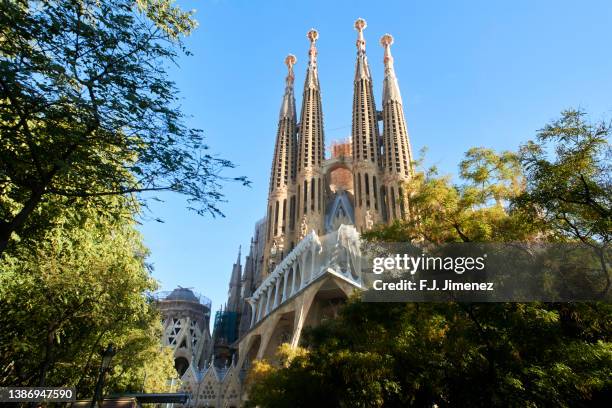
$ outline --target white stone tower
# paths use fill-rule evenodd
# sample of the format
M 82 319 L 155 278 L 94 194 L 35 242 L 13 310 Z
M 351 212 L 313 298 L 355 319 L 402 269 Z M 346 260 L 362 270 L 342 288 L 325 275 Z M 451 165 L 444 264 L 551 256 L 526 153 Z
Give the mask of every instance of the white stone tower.
M 358 32 L 357 45 L 357 58 L 355 72 L 352 117 L 352 144 L 353 166 L 353 178 L 355 194 L 355 219 L 361 230 L 368 229 L 372 224 L 382 222 L 381 211 L 381 206 L 379 202 L 380 170 L 379 145 L 379 131 L 371 76 L 366 53 L 366 42 L 362 31 L 368 26 L 364 19 L 359 18 L 355 22 L 355 28 Z
M 354 26 L 357 31 L 357 55 L 353 80 L 353 92 L 351 140 L 333 144 L 331 157 L 325 158 L 323 119 L 316 44 L 318 32 L 312 28 L 307 34 L 310 44 L 299 123 L 294 92 L 294 66 L 297 59 L 291 54 L 284 59 L 288 69 L 278 122 L 271 168 L 266 216 L 257 222 L 243 271 L 240 256 L 233 266 L 225 308 L 217 313 L 213 346 L 208 329 L 210 312 L 190 289 L 179 288 L 160 302 L 164 315 L 164 343 L 174 347 L 178 372 L 183 372 L 184 389 L 193 394 L 189 407 L 241 406 L 245 397 L 243 382 L 253 360 L 263 358 L 274 363 L 278 346 L 284 343 L 294 347 L 300 344 L 303 327 L 316 327 L 324 320 L 336 318 L 340 307 L 353 292 L 362 288 L 361 232 L 383 223 L 410 216 L 405 184 L 412 176 L 412 157 L 403 107 L 390 48 L 394 38 L 387 34 L 382 37 L 385 70 L 381 111 L 377 112 L 364 35 L 365 20 L 357 19 Z M 213 349 L 216 364 L 208 365 L 203 362 L 211 358 Z M 378 121 L 383 122 L 381 135 Z
M 294 74 L 293 67 L 296 62 L 296 57 L 290 54 L 285 59 L 288 71 L 284 93 L 279 114 L 278 127 L 272 164 L 269 188 L 267 219 L 266 252 L 265 264 L 267 272 L 274 267 L 293 245 L 293 231 L 295 227 L 295 190 L 297 142 L 297 122 L 294 91 Z
M 304 87 L 299 128 L 299 135 L 296 186 L 296 200 L 297 204 L 296 219 L 298 221 L 295 236 L 296 243 L 304 237 L 306 233 L 312 231 L 320 232 L 322 228 L 324 207 L 323 198 L 323 176 L 320 171 L 324 160 L 324 144 L 323 115 L 317 61 L 317 50 L 316 45 L 319 35 L 315 29 L 311 29 L 306 36 L 310 40 L 309 59 Z
M 403 108 L 402 100 L 395 72 L 390 48 L 393 43 L 393 37 L 387 33 L 381 37 L 381 44 L 384 48 L 385 76 L 383 86 L 383 146 L 384 152 L 382 161 L 384 173 L 384 193 L 386 198 L 387 212 L 391 221 L 398 218 L 402 218 L 408 215 L 407 198 L 402 185 L 409 180 L 412 174 L 412 156 Z

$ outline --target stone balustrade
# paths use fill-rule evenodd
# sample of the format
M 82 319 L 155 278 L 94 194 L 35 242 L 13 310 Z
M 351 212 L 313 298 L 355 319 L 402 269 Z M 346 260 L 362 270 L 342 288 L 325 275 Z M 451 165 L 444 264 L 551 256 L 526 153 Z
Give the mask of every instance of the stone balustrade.
M 274 269 L 270 274 L 247 300 L 251 308 L 251 328 L 278 307 L 293 297 L 325 273 L 330 273 L 349 281 L 357 287 L 361 287 L 361 257 L 359 232 L 352 226 L 342 224 L 338 230 L 320 237 L 313 231 L 306 235 L 298 244 Z

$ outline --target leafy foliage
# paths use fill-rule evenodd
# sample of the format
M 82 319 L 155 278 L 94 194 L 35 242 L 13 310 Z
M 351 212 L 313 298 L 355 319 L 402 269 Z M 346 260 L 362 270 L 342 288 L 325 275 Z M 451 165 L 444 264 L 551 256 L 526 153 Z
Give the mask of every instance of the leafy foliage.
M 233 163 L 210 154 L 201 131 L 184 126 L 185 117 L 179 108 L 176 87 L 167 76 L 167 67 L 185 50 L 180 39 L 196 26 L 191 13 L 182 11 L 169 0 L 17 0 L 1 2 L 0 32 L 0 252 L 6 247 L 13 233 L 19 234 L 41 203 L 51 197 L 82 198 L 102 212 L 115 211 L 103 197 L 147 191 L 173 191 L 186 195 L 192 209 L 202 214 L 222 215 L 217 204 L 222 200 L 221 183 L 229 179 L 221 174 L 224 169 L 233 167 Z M 248 183 L 244 177 L 233 179 Z
M 248 406 L 283 407 L 308 407 L 312 406 L 329 407 L 355 407 L 370 406 L 371 402 L 382 403 L 384 394 L 390 389 L 396 388 L 394 384 L 386 379 L 390 372 L 385 365 L 389 360 L 376 353 L 343 350 L 332 353 L 301 353 L 294 357 L 290 365 L 282 369 L 275 368 L 266 362 L 256 362 L 253 367 L 250 382 Z
M 612 368 L 612 347 L 610 343 L 610 305 L 474 304 L 366 304 L 354 299 L 345 306 L 339 319 L 322 325 L 311 332 L 308 341 L 310 352 L 307 357 L 298 358 L 287 368 L 277 369 L 251 388 L 249 395 L 252 406 L 273 407 L 308 406 L 347 407 L 466 406 L 498 406 L 508 407 L 539 406 L 578 406 L 602 404 L 610 393 Z
M 612 239 L 612 148 L 608 141 L 612 131 L 612 126 L 605 122 L 594 124 L 585 121 L 585 112 L 573 110 L 564 111 L 561 118 L 547 125 L 538 133 L 536 141 L 530 141 L 521 147 L 521 161 L 526 171 L 528 187 L 524 194 L 517 200 L 517 207 L 527 208 L 537 217 L 550 224 L 560 237 L 579 240 L 589 244 L 607 245 Z
M 528 187 L 524 193 L 515 200 L 515 207 L 529 214 L 531 218 L 537 219 L 550 226 L 549 239 L 564 240 L 577 240 L 593 248 L 599 258 L 600 268 L 607 282 L 602 294 L 608 293 L 612 285 L 612 278 L 610 274 L 610 245 L 612 239 L 612 149 L 608 141 L 612 131 L 612 126 L 605 122 L 593 124 L 586 121 L 584 112 L 576 110 L 569 110 L 562 113 L 562 117 L 545 126 L 538 134 L 536 141 L 530 141 L 521 147 L 521 161 L 526 171 Z
M 5 253 L 0 271 L 0 384 L 15 386 L 76 386 L 80 396 L 92 396 L 100 362 L 99 351 L 109 343 L 113 343 L 119 350 L 113 361 L 114 370 L 108 381 L 109 388 L 115 391 L 142 391 L 146 373 L 145 389 L 162 390 L 167 379 L 175 374 L 171 355 L 160 348 L 159 341 L 161 334 L 160 316 L 146 294 L 157 287 L 144 262 L 147 251 L 134 227 L 129 208 L 113 216 L 101 217 L 95 209 L 68 212 L 64 211 L 54 221 L 54 226 L 46 230 L 43 235 L 26 239 L 16 250 Z M 64 207 L 64 203 L 45 202 L 43 208 Z M 106 200 L 125 201 L 120 196 Z M 120 207 L 122 202 L 111 204 Z
M 250 388 L 249 396 L 252 406 L 269 407 L 456 407 L 540 407 L 601 406 L 612 397 L 612 306 L 608 303 L 487 303 L 362 303 L 356 298 L 349 300 L 338 319 L 326 322 L 306 334 L 309 352 L 294 359 L 288 366 L 271 370 Z M 608 125 L 592 126 L 585 122 L 581 112 L 569 111 L 538 134 L 538 142 L 530 142 L 517 154 L 506 152 L 499 154 L 484 148 L 471 149 L 459 166 L 463 184 L 453 185 L 449 177 L 439 177 L 434 169 L 416 174 L 407 186 L 411 219 L 380 227 L 366 234 L 367 239 L 380 241 L 479 242 L 498 242 L 559 240 L 584 242 L 605 253 L 609 239 L 609 201 L 610 197 Z M 601 270 L 606 271 L 609 260 L 603 258 Z
M 416 172 L 411 180 L 405 187 L 409 201 L 408 206 L 413 217 L 389 226 L 381 226 L 365 234 L 366 238 L 373 240 L 379 239 L 398 242 L 418 240 L 425 240 L 436 244 L 454 242 L 498 242 L 527 239 L 538 226 L 525 222 L 525 213 L 518 210 L 510 213 L 506 210 L 510 202 L 520 194 L 524 180 L 519 163 L 519 157 L 511 152 L 504 152 L 499 155 L 490 149 L 482 148 L 472 148 L 466 154 L 466 158 L 460 164 L 460 175 L 464 182 L 460 185 L 454 185 L 449 176 L 439 176 L 435 167 L 425 172 Z

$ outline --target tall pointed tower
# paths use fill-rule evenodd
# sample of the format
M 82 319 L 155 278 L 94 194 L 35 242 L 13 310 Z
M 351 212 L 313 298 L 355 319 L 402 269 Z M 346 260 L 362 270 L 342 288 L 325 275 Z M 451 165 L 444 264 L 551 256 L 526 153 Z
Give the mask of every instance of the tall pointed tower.
M 318 32 L 312 28 L 307 35 L 310 41 L 309 60 L 304 87 L 299 132 L 299 145 L 297 163 L 296 192 L 296 201 L 297 205 L 296 220 L 299 220 L 299 224 L 296 228 L 295 240 L 296 244 L 308 232 L 312 230 L 320 233 L 322 228 L 324 208 L 321 166 L 324 159 L 324 144 L 323 119 L 321 97 L 317 65 L 317 55 L 316 42 L 318 38 Z
M 383 86 L 383 141 L 384 149 L 382 162 L 384 175 L 384 188 L 383 193 L 389 221 L 408 215 L 406 205 L 407 199 L 402 184 L 410 179 L 412 172 L 412 155 L 403 108 L 402 99 L 394 69 L 390 46 L 393 42 L 393 36 L 386 34 L 379 40 L 384 49 L 385 76 Z
M 296 114 L 294 90 L 294 74 L 293 67 L 297 58 L 291 54 L 286 57 L 285 62 L 288 68 L 285 90 L 282 101 L 279 117 L 277 134 L 273 159 L 271 169 L 268 203 L 265 260 L 266 271 L 271 272 L 270 266 L 277 264 L 282 257 L 290 248 L 293 244 L 289 242 L 293 236 L 292 232 L 295 227 L 295 210 L 294 181 L 296 176 L 297 132 Z
M 239 248 L 238 255 L 236 262 L 233 266 L 232 271 L 229 287 L 228 294 L 228 300 L 226 306 L 226 311 L 233 312 L 240 312 L 241 306 L 242 273 L 241 256 L 241 248 Z
M 353 172 L 355 196 L 355 219 L 359 229 L 364 230 L 381 221 L 382 217 L 381 207 L 379 199 L 380 178 L 379 133 L 373 90 L 372 80 L 366 54 L 365 42 L 363 31 L 367 25 L 364 19 L 359 18 L 355 22 L 355 28 L 358 32 L 357 43 L 357 57 L 354 84 L 352 115 L 352 136 Z

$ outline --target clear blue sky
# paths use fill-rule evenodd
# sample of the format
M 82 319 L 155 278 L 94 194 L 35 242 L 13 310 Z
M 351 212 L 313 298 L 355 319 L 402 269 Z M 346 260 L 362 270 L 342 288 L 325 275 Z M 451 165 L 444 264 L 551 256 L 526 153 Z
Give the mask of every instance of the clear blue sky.
M 230 272 L 240 244 L 247 253 L 254 224 L 264 214 L 277 121 L 286 70 L 283 61 L 287 53 L 296 54 L 296 93 L 299 107 L 307 57 L 307 31 L 312 27 L 319 29 L 319 68 L 327 142 L 348 137 L 350 130 L 356 35 L 352 23 L 360 16 L 369 24 L 364 34 L 379 107 L 383 75 L 382 50 L 377 40 L 386 32 L 395 36 L 393 50 L 413 152 L 428 146 L 427 165 L 436 164 L 442 172 L 454 174 L 465 150 L 475 145 L 502 149 L 515 149 L 564 108 L 581 106 L 596 119 L 612 118 L 612 1 L 333 1 L 267 1 L 221 0 L 213 1 L 179 1 L 185 8 L 196 8 L 200 27 L 185 41 L 194 56 L 182 58 L 170 72 L 181 92 L 183 110 L 193 117 L 188 124 L 203 129 L 213 151 L 239 165 L 227 175 L 247 175 L 253 182 L 251 189 L 232 184 L 225 189 L 227 201 L 222 207 L 227 218 L 200 217 L 185 209 L 184 200 L 171 194 L 161 196 L 166 202 L 150 204 L 153 214 L 166 222 L 145 221 L 141 228 L 155 268 L 153 274 L 167 291 L 179 285 L 192 288 L 212 299 L 215 311 L 225 300 Z

